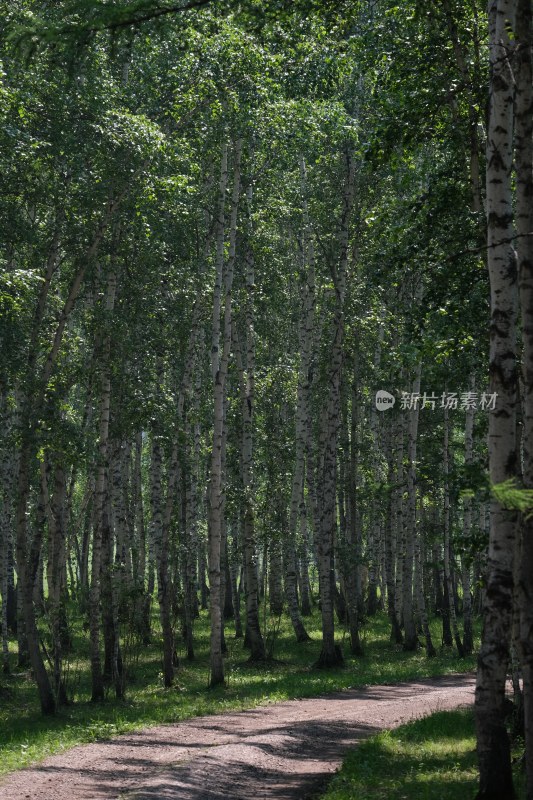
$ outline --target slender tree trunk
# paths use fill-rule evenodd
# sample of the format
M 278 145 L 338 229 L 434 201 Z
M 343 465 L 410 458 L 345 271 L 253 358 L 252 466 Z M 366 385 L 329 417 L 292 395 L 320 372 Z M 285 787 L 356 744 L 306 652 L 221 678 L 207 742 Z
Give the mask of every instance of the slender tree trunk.
M 360 582 L 361 548 L 361 528 L 358 510 L 357 490 L 359 474 L 358 453 L 358 417 L 359 401 L 357 389 L 357 376 L 354 374 L 351 389 L 351 413 L 349 441 L 345 442 L 345 456 L 347 460 L 345 472 L 346 500 L 346 532 L 344 561 L 345 565 L 344 576 L 348 617 L 348 624 L 350 639 L 350 648 L 352 655 L 361 656 L 363 652 L 359 632 L 359 602 L 361 593 Z M 346 428 L 349 423 L 346 419 Z
M 395 592 L 395 615 L 397 628 L 393 622 L 391 634 L 397 644 L 403 644 L 403 634 L 401 630 L 403 615 L 402 611 L 403 591 L 403 580 L 405 553 L 404 496 L 405 471 L 404 466 L 404 440 L 405 436 L 403 414 L 398 417 L 398 425 L 395 438 L 395 447 L 396 465 L 395 472 L 394 509 L 393 515 L 394 523 L 394 540 L 396 559 Z
M 186 440 L 192 439 L 192 449 L 188 462 L 189 467 L 187 476 L 184 472 L 184 487 L 186 507 L 185 515 L 184 544 L 184 614 L 187 657 L 189 661 L 194 660 L 194 621 L 197 611 L 196 576 L 196 555 L 198 547 L 198 503 L 199 499 L 198 486 L 199 452 L 199 426 L 196 422 L 192 429 L 189 424 L 187 428 L 188 435 Z
M 463 648 L 465 656 L 471 655 L 473 647 L 472 600 L 471 587 L 470 564 L 463 554 L 461 575 L 463 598 Z M 468 470 L 473 465 L 473 438 L 474 410 L 469 408 L 466 412 L 465 427 L 465 466 Z M 463 517 L 463 539 L 465 548 L 470 545 L 472 529 L 472 497 L 465 497 L 463 501 L 464 512 Z M 475 386 L 473 375 L 470 382 L 470 389 L 474 392 Z
M 243 634 L 242 625 L 240 595 L 238 588 L 238 581 L 239 565 L 240 561 L 239 556 L 240 550 L 237 532 L 237 526 L 233 526 L 232 530 L 233 534 L 231 551 L 228 555 L 229 559 L 229 567 L 231 590 L 232 594 L 235 628 L 235 638 L 242 638 Z
M 220 322 L 224 245 L 224 211 L 227 176 L 227 146 L 223 144 L 219 198 L 217 245 L 217 268 L 214 293 L 212 351 L 212 370 L 214 401 L 214 422 L 209 491 L 210 498 L 209 507 L 208 551 L 210 598 L 211 636 L 210 685 L 215 686 L 224 682 L 224 675 L 222 647 L 221 550 L 224 507 L 224 486 L 222 472 L 222 449 L 225 426 L 224 413 L 224 401 L 226 381 L 232 336 L 232 289 L 236 239 L 237 217 L 240 189 L 240 166 L 242 143 L 238 140 L 234 154 L 234 182 L 232 198 L 230 233 L 230 245 L 224 284 L 225 291 L 222 348 L 220 353 Z
M 296 538 L 305 478 L 305 460 L 308 432 L 310 428 L 310 409 L 309 405 L 311 382 L 311 367 L 313 332 L 315 308 L 315 262 L 313 234 L 309 217 L 307 194 L 307 169 L 303 156 L 300 156 L 300 185 L 303 225 L 301 247 L 302 278 L 300 284 L 301 310 L 298 333 L 300 354 L 295 417 L 295 456 L 292 477 L 288 536 L 290 540 L 284 543 L 285 583 L 285 591 L 291 620 L 297 641 L 302 642 L 310 640 L 299 613 L 297 593 L 297 573 Z
M 335 644 L 333 615 L 335 580 L 332 567 L 336 526 L 336 464 L 337 436 L 340 419 L 340 381 L 342 365 L 344 326 L 344 307 L 349 239 L 349 223 L 353 206 L 355 182 L 355 163 L 350 153 L 346 153 L 346 180 L 343 199 L 343 209 L 339 234 L 340 256 L 337 269 L 331 264 L 335 293 L 335 308 L 332 329 L 332 342 L 328 375 L 327 400 L 322 410 L 319 472 L 321 488 L 321 503 L 319 524 L 316 532 L 322 623 L 322 648 L 317 664 L 321 667 L 329 667 L 344 662 L 340 646 Z
M 403 638 L 396 612 L 397 607 L 395 578 L 396 574 L 396 504 L 398 492 L 393 486 L 396 478 L 394 456 L 395 418 L 391 416 L 388 432 L 387 445 L 388 475 L 388 483 L 390 487 L 388 509 L 385 531 L 385 563 L 386 567 L 385 574 L 387 593 L 387 612 L 391 626 L 391 640 L 396 644 L 402 644 Z
M 486 153 L 487 175 L 488 264 L 491 292 L 490 390 L 497 394 L 497 409 L 489 417 L 489 467 L 491 484 L 497 484 L 514 477 L 517 463 L 515 418 L 517 386 L 516 352 L 517 276 L 514 250 L 511 243 L 514 235 L 511 172 L 512 168 L 513 78 L 508 58 L 512 47 L 507 31 L 515 29 L 515 0 L 489 0 L 490 103 Z M 509 743 L 505 723 L 505 687 L 509 658 L 509 638 L 512 626 L 513 586 L 513 559 L 516 524 L 516 513 L 505 511 L 494 499 L 491 505 L 491 517 L 486 578 L 482 644 L 479 656 L 475 704 L 480 782 L 477 800 L 512 800 L 514 796 Z
M 457 621 L 453 581 L 453 566 L 451 532 L 451 519 L 449 473 L 450 455 L 450 426 L 448 409 L 444 408 L 444 435 L 443 458 L 444 486 L 444 508 L 443 512 L 444 532 L 444 592 L 449 613 L 451 628 L 459 656 L 464 658 L 464 652 Z
M 300 541 L 297 553 L 297 567 L 300 589 L 300 593 L 301 613 L 302 617 L 308 617 L 312 615 L 312 595 L 309 571 L 309 549 L 306 504 L 304 494 L 304 487 L 302 487 L 302 498 L 300 503 L 299 520 Z
M 281 615 L 283 611 L 283 580 L 282 582 L 283 570 L 282 553 L 281 551 L 282 545 L 279 540 L 273 539 L 270 544 L 269 551 L 269 599 L 270 611 L 272 615 L 277 616 Z
M 53 680 L 57 704 L 65 704 L 66 696 L 62 673 L 62 657 L 63 647 L 68 645 L 68 636 L 64 593 L 66 586 L 66 479 L 64 469 L 56 455 L 55 471 L 53 470 L 50 455 L 46 453 L 41 465 L 41 477 L 42 493 L 45 503 L 48 525 L 48 553 L 47 568 L 48 610 L 52 634 Z M 53 485 L 53 493 L 50 499 L 48 486 Z
M 16 481 L 16 460 L 13 454 L 14 447 L 13 434 L 13 415 L 8 408 L 8 392 L 1 392 L 0 398 L 1 443 L 0 454 L 0 593 L 2 600 L 0 623 L 2 635 L 2 670 L 4 674 L 8 674 L 10 670 L 9 657 L 9 642 L 8 638 L 10 586 L 10 564 L 12 560 L 13 540 L 12 534 L 13 516 L 13 500 Z
M 378 609 L 378 595 L 377 591 L 379 580 L 380 533 L 380 517 L 378 501 L 374 492 L 371 500 L 370 523 L 368 543 L 368 590 L 366 611 L 369 616 L 374 616 Z M 370 413 L 370 427 L 372 438 L 372 471 L 375 481 L 379 481 L 379 473 L 380 467 L 379 460 L 380 444 L 378 411 L 373 403 Z M 384 336 L 384 323 L 380 321 L 378 332 L 378 337 L 375 349 L 373 365 L 375 375 L 379 375 L 382 344 Z
M 110 367 L 111 337 L 108 330 L 103 337 L 101 361 L 98 460 L 95 490 L 95 525 L 93 535 L 91 567 L 91 581 L 89 597 L 90 633 L 90 652 L 92 691 L 91 698 L 93 702 L 101 701 L 104 697 L 104 686 L 100 650 L 100 617 L 102 550 L 103 531 L 107 512 L 106 508 L 109 459 L 109 432 L 111 389 Z M 114 307 L 117 282 L 115 273 L 111 271 L 108 278 L 105 300 L 106 324 L 110 325 Z
M 128 443 L 118 440 L 115 450 L 112 469 L 111 506 L 113 525 L 115 533 L 115 548 L 111 582 L 114 637 L 112 672 L 116 696 L 119 700 L 125 697 L 125 672 L 123 668 L 122 653 L 120 644 L 121 624 L 123 620 L 130 618 L 131 610 L 126 607 L 126 598 L 131 597 L 131 573 L 128 569 L 128 556 L 130 549 L 130 539 L 126 501 L 129 477 L 128 470 L 130 453 Z
M 530 0 L 518 0 L 516 32 L 517 42 L 517 65 L 515 70 L 516 92 L 516 117 L 515 124 L 516 146 L 516 206 L 517 250 L 520 305 L 522 319 L 523 379 L 523 480 L 526 489 L 533 490 L 533 243 L 531 234 L 533 227 L 533 126 L 532 10 Z M 523 679 L 524 725 L 526 780 L 526 800 L 533 800 L 533 519 L 525 514 L 522 523 L 521 557 L 518 567 L 518 592 L 520 657 Z
M 234 351 L 239 379 L 242 421 L 241 442 L 241 470 L 243 493 L 243 523 L 242 528 L 244 565 L 246 576 L 246 639 L 251 651 L 250 661 L 264 660 L 266 654 L 264 642 L 260 626 L 259 613 L 257 554 L 255 527 L 254 496 L 253 418 L 255 399 L 255 361 L 254 296 L 255 283 L 253 254 L 249 240 L 245 249 L 246 274 L 245 279 L 246 296 L 245 317 L 246 363 L 244 368 L 243 359 L 236 329 L 234 329 Z M 252 234 L 250 221 L 252 196 L 250 187 L 247 192 L 248 238 Z M 234 185 L 234 209 L 236 210 L 239 192 L 239 178 L 236 173 Z M 281 591 L 281 575 L 278 571 L 276 575 Z
M 404 628 L 404 650 L 411 651 L 417 649 L 418 641 L 413 608 L 413 569 L 415 549 L 415 541 L 417 537 L 416 522 L 416 462 L 418 427 L 419 411 L 419 403 L 414 409 L 410 411 L 408 434 L 407 501 L 407 512 L 404 519 L 405 537 L 405 547 L 403 563 L 402 592 L 402 612 Z M 413 393 L 417 395 L 420 393 L 421 364 L 419 363 L 413 385 Z
M 137 432 L 135 439 L 133 474 L 133 514 L 134 534 L 132 548 L 133 576 L 134 586 L 134 612 L 135 628 L 145 645 L 150 642 L 151 634 L 151 626 L 150 615 L 151 599 L 146 590 L 146 576 L 148 543 L 147 530 L 144 515 L 144 508 L 142 488 L 142 475 L 141 471 L 142 459 L 142 432 Z
M 168 470 L 167 491 L 161 529 L 160 547 L 156 549 L 158 574 L 158 596 L 163 642 L 163 678 L 165 687 L 171 687 L 174 681 L 174 668 L 176 660 L 172 608 L 172 602 L 174 594 L 174 588 L 170 570 L 170 552 L 171 542 L 170 531 L 173 512 L 179 484 L 179 464 L 178 445 L 176 441 L 172 448 Z
M 292 539 L 289 534 L 284 537 L 283 544 L 284 554 L 283 552 L 285 587 L 285 595 L 287 602 L 287 607 L 297 642 L 303 642 L 310 641 L 310 638 L 301 619 L 298 606 L 297 581 L 297 564 L 296 553 Z M 281 498 L 279 502 L 284 502 Z M 284 512 L 281 513 L 285 516 Z

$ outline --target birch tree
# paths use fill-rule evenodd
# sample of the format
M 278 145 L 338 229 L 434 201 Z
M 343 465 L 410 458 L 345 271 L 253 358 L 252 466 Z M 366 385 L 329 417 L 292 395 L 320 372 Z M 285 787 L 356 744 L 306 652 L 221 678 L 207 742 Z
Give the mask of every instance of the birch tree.
M 516 350 L 517 280 L 516 260 L 512 242 L 514 236 L 512 183 L 513 135 L 513 81 L 510 62 L 513 47 L 508 32 L 515 29 L 516 3 L 511 0 L 490 0 L 489 5 L 489 53 L 491 70 L 486 160 L 486 191 L 488 238 L 488 265 L 491 289 L 490 368 L 490 391 L 497 394 L 498 408 L 489 417 L 489 466 L 491 483 L 496 485 L 514 477 L 517 462 L 515 421 L 517 384 Z M 509 658 L 509 637 L 512 626 L 513 584 L 513 558 L 516 528 L 516 515 L 503 509 L 497 500 L 491 502 L 489 548 L 487 561 L 482 646 L 479 654 L 475 704 L 480 777 L 479 800 L 510 800 L 514 797 L 508 737 L 504 722 L 505 685 Z
M 516 195 L 516 245 L 522 338 L 523 419 L 523 482 L 527 489 L 533 489 L 533 244 L 531 234 L 533 230 L 533 87 L 532 51 L 533 39 L 531 3 L 522 0 L 518 0 L 516 15 L 516 65 L 514 71 L 516 86 L 515 131 Z M 519 634 L 523 687 L 526 781 L 526 799 L 532 800 L 533 796 L 533 522 L 527 513 L 521 521 L 521 545 L 518 572 Z
M 224 506 L 224 485 L 222 471 L 222 444 L 225 433 L 224 404 L 226 381 L 232 338 L 232 290 L 236 245 L 237 219 L 241 182 L 242 139 L 235 142 L 234 151 L 233 185 L 230 215 L 230 241 L 228 259 L 224 269 L 224 226 L 228 147 L 223 143 L 222 150 L 217 227 L 217 242 L 216 273 L 214 293 L 211 362 L 214 403 L 214 422 L 209 491 L 209 529 L 208 554 L 210 597 L 211 643 L 210 685 L 214 686 L 224 682 L 224 673 L 222 655 L 221 553 Z M 221 329 L 221 306 L 222 292 L 224 292 L 224 305 L 223 324 Z
M 318 561 L 322 624 L 322 649 L 316 664 L 322 667 L 330 667 L 342 662 L 343 658 L 339 646 L 335 644 L 333 611 L 334 579 L 333 559 L 336 528 L 336 461 L 337 437 L 340 418 L 340 383 L 342 362 L 344 327 L 344 305 L 348 262 L 349 228 L 355 189 L 355 159 L 349 151 L 344 154 L 345 180 L 339 238 L 339 264 L 330 264 L 335 294 L 334 316 L 331 328 L 331 344 L 327 394 L 321 413 L 320 428 L 320 459 L 317 472 L 321 486 L 320 517 L 315 535 Z

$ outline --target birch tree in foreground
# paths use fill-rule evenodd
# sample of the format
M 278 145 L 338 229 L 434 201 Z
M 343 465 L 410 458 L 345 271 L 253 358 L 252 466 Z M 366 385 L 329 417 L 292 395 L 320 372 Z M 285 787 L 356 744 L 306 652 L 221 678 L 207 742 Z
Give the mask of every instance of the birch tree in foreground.
M 517 41 L 517 62 L 515 70 L 516 92 L 515 146 L 516 182 L 516 223 L 519 293 L 522 322 L 523 380 L 523 480 L 526 489 L 533 490 L 533 236 L 533 91 L 533 72 L 532 61 L 533 27 L 531 2 L 527 0 L 518 0 L 516 29 Z M 526 514 L 521 525 L 522 537 L 520 559 L 518 568 L 519 636 L 523 686 L 526 781 L 526 800 L 533 800 L 533 518 Z
M 516 470 L 516 419 L 517 378 L 516 357 L 517 276 L 515 254 L 512 246 L 513 230 L 512 164 L 513 156 L 513 79 L 510 62 L 512 47 L 508 31 L 514 30 L 516 3 L 511 0 L 490 0 L 489 5 L 490 97 L 486 161 L 486 182 L 488 237 L 488 265 L 491 289 L 490 368 L 490 391 L 497 394 L 497 405 L 489 420 L 489 467 L 491 484 L 496 485 L 513 478 Z M 475 703 L 480 784 L 477 800 L 512 800 L 514 796 L 508 735 L 504 723 L 505 686 L 509 659 L 509 638 L 512 627 L 513 595 L 513 558 L 517 515 L 504 509 L 494 499 L 491 504 L 489 546 L 486 574 L 486 591 L 483 616 L 483 633 L 478 665 Z

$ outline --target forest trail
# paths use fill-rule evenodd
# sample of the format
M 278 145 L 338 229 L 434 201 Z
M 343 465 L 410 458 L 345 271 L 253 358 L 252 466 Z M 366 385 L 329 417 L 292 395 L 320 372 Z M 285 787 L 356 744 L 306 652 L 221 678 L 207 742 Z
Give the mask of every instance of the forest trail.
M 61 755 L 51 757 L 34 767 L 12 773 L 0 783 L 0 800 L 192 800 L 256 800 L 261 797 L 276 800 L 305 800 L 320 791 L 326 780 L 339 766 L 347 751 L 366 737 L 436 711 L 473 703 L 475 682 L 474 675 L 456 675 L 393 685 L 372 686 L 339 692 L 316 698 L 287 701 L 250 710 L 196 718 L 184 722 L 151 728 L 105 741 L 76 747 Z

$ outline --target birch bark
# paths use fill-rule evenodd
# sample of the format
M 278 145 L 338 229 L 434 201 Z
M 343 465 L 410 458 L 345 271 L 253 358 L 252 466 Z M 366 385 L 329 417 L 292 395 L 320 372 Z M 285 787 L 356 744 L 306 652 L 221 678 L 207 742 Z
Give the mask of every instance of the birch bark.
M 463 554 L 461 576 L 463 599 L 463 649 L 465 655 L 471 655 L 473 648 L 472 603 L 470 565 Z M 465 465 L 467 469 L 473 465 L 473 443 L 474 409 L 467 409 L 465 419 Z M 463 539 L 466 546 L 470 542 L 472 530 L 472 497 L 465 497 L 463 501 Z M 472 375 L 470 382 L 470 390 L 475 391 L 475 380 Z
M 330 263 L 335 290 L 335 307 L 332 325 L 332 340 L 328 373 L 327 399 L 322 411 L 321 426 L 319 471 L 321 491 L 320 519 L 317 532 L 317 553 L 319 574 L 322 626 L 322 648 L 316 665 L 322 667 L 330 667 L 343 662 L 340 646 L 335 644 L 334 631 L 334 578 L 333 559 L 336 524 L 336 461 L 337 439 L 340 417 L 340 381 L 342 364 L 344 329 L 344 306 L 348 257 L 349 225 L 354 198 L 355 182 L 355 164 L 352 155 L 348 151 L 345 155 L 346 176 L 343 197 L 343 207 L 339 235 L 339 256 L 338 267 Z
M 511 244 L 513 235 L 513 198 L 511 178 L 513 154 L 512 140 L 514 87 L 509 60 L 512 48 L 508 32 L 515 29 L 516 0 L 488 0 L 489 24 L 490 91 L 486 162 L 486 181 L 488 236 L 488 265 L 491 288 L 490 377 L 490 391 L 497 394 L 497 409 L 489 416 L 489 462 L 490 480 L 493 485 L 514 477 L 517 463 L 515 418 L 517 386 L 516 352 L 517 278 L 515 254 Z M 509 657 L 509 637 L 512 626 L 513 582 L 513 556 L 517 515 L 506 511 L 493 499 L 490 514 L 489 550 L 487 562 L 482 644 L 479 656 L 475 701 L 478 757 L 480 772 L 478 800 L 510 800 L 514 797 L 508 736 L 505 726 L 505 686 Z
M 224 673 L 222 647 L 221 546 L 225 495 L 222 474 L 222 449 L 225 426 L 224 413 L 224 401 L 226 381 L 232 337 L 232 289 L 236 242 L 237 219 L 240 191 L 240 170 L 242 143 L 239 139 L 234 147 L 234 173 L 230 225 L 230 245 L 224 279 L 224 316 L 222 334 L 222 351 L 220 352 L 221 325 L 220 320 L 224 251 L 224 214 L 227 177 L 227 145 L 223 144 L 222 151 L 218 216 L 216 274 L 214 294 L 211 362 L 213 385 L 214 413 L 213 442 L 211 457 L 209 495 L 208 564 L 209 571 L 211 632 L 210 637 L 210 685 L 214 686 L 224 682 Z
M 398 498 L 398 489 L 394 486 L 397 479 L 395 460 L 395 451 L 394 447 L 396 435 L 395 425 L 396 419 L 391 415 L 388 431 L 387 450 L 388 472 L 388 483 L 390 487 L 388 514 L 385 530 L 385 558 L 386 570 L 385 574 L 387 591 L 387 612 L 391 626 L 390 640 L 398 644 L 402 644 L 403 638 L 397 614 L 396 585 L 396 546 L 397 542 L 396 523 L 396 505 Z
M 309 637 L 301 618 L 298 606 L 297 589 L 297 579 L 296 538 L 299 516 L 303 495 L 305 476 L 305 461 L 307 446 L 307 437 L 311 427 L 310 413 L 311 364 L 315 310 L 315 260 L 313 234 L 310 221 L 308 207 L 307 170 L 304 158 L 301 154 L 299 159 L 303 230 L 302 241 L 302 276 L 300 288 L 301 310 L 299 329 L 299 364 L 296 409 L 295 414 L 295 452 L 291 490 L 289 521 L 289 541 L 285 543 L 285 590 L 290 618 L 298 642 L 308 641 Z
M 413 573 L 415 542 L 417 536 L 416 523 L 416 463 L 419 409 L 420 404 L 416 403 L 415 408 L 410 411 L 408 430 L 407 498 L 407 507 L 404 519 L 404 536 L 405 546 L 403 562 L 402 589 L 402 610 L 404 629 L 404 650 L 411 651 L 418 647 L 418 640 L 414 616 L 413 603 Z M 420 394 L 421 364 L 419 363 L 417 367 L 412 389 L 415 396 Z
M 444 532 L 444 591 L 447 598 L 446 602 L 448 607 L 451 627 L 458 653 L 460 657 L 465 656 L 458 626 L 455 604 L 453 581 L 453 561 L 452 552 L 451 529 L 450 488 L 449 482 L 450 460 L 450 422 L 448 409 L 444 408 L 444 434 L 443 457 L 444 485 L 444 508 L 443 512 Z
M 247 220 L 247 240 L 245 248 L 245 288 L 246 292 L 245 313 L 246 370 L 245 372 L 239 344 L 234 347 L 239 378 L 242 420 L 241 465 L 244 509 L 242 530 L 244 555 L 244 565 L 246 576 L 246 638 L 251 650 L 250 661 L 264 660 L 266 653 L 259 618 L 257 560 L 257 548 L 255 530 L 254 490 L 253 418 L 255 398 L 255 315 L 254 308 L 255 268 L 251 240 L 253 234 L 251 218 L 252 194 L 252 186 L 249 185 L 246 192 Z M 239 190 L 237 174 L 234 185 L 234 207 L 236 212 Z M 232 220 L 232 231 L 237 222 Z M 235 328 L 236 340 L 238 335 Z
M 526 0 L 518 0 L 516 25 L 517 63 L 515 71 L 516 88 L 515 133 L 516 195 L 516 221 L 519 294 L 522 323 L 523 381 L 523 479 L 525 488 L 533 490 L 533 236 L 533 81 L 532 48 L 533 40 L 531 3 Z M 522 521 L 521 559 L 518 568 L 518 591 L 520 658 L 523 677 L 524 727 L 526 780 L 526 800 L 533 800 L 533 520 L 526 514 Z
M 102 348 L 100 386 L 99 418 L 98 462 L 95 486 L 95 512 L 91 564 L 91 581 L 89 595 L 89 618 L 91 677 L 92 691 L 91 698 L 93 702 L 101 701 L 104 696 L 104 687 L 100 649 L 101 568 L 102 564 L 102 542 L 106 511 L 107 496 L 109 433 L 111 390 L 110 359 L 111 347 L 111 339 L 109 328 L 103 339 Z M 110 271 L 108 278 L 104 303 L 108 327 L 113 313 L 117 283 L 115 273 Z

